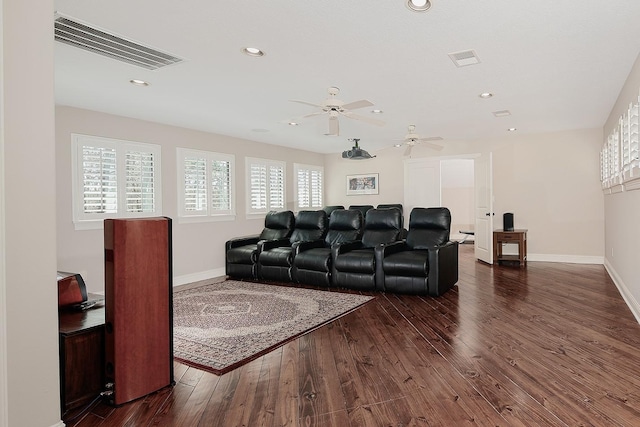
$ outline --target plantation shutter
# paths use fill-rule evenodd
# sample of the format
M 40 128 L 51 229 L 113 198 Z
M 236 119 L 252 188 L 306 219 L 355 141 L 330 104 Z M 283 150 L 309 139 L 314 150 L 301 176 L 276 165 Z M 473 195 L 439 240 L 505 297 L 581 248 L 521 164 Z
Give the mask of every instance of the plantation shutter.
M 284 167 L 282 166 L 270 165 L 269 172 L 269 210 L 276 210 L 284 208 L 284 191 L 285 187 L 284 178 Z
M 294 170 L 296 182 L 297 197 L 296 202 L 296 210 L 307 209 L 321 209 L 323 206 L 323 168 L 318 166 L 305 165 L 299 164 L 294 164 Z
M 116 150 L 112 148 L 86 146 L 82 146 L 82 173 L 83 213 L 89 214 L 116 213 L 118 204 L 116 154 Z
M 155 177 L 154 158 L 153 153 L 140 151 L 127 151 L 125 161 L 126 162 L 125 169 L 126 183 L 125 188 L 126 212 L 155 212 L 155 196 L 154 187 Z
M 211 205 L 212 213 L 224 214 L 230 214 L 232 210 L 231 191 L 232 182 L 231 179 L 231 165 L 230 161 L 224 160 L 213 160 L 211 163 Z
M 267 168 L 266 164 L 260 164 L 252 163 L 250 167 L 250 206 L 253 211 L 264 211 L 267 207 Z
M 298 204 L 298 208 L 309 208 L 311 205 L 310 180 L 310 170 L 298 168 L 297 173 L 297 186 Z
M 206 162 L 205 158 L 187 156 L 184 159 L 184 203 L 183 207 L 185 211 L 190 212 L 206 213 L 208 195 L 207 197 Z
M 311 207 L 319 209 L 323 207 L 323 172 L 320 170 L 310 170 L 310 181 L 311 203 Z

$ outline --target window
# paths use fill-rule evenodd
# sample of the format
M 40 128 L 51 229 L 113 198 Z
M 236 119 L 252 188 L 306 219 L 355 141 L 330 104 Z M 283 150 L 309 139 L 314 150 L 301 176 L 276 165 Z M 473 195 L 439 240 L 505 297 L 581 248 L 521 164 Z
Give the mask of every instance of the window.
M 323 206 L 323 168 L 319 166 L 315 166 L 298 164 L 294 164 L 294 174 L 296 193 L 296 199 L 295 208 L 297 211 L 307 209 L 321 209 Z
M 246 158 L 247 188 L 247 214 L 265 214 L 272 210 L 282 210 L 285 206 L 285 163 L 277 161 L 253 158 Z
M 84 135 L 72 134 L 73 218 L 76 229 L 88 229 L 101 228 L 104 218 L 122 218 L 156 216 L 161 215 L 161 150 L 159 145 L 134 142 Z
M 231 155 L 212 152 L 177 148 L 179 205 L 178 209 L 180 221 L 184 220 L 189 221 L 233 220 L 235 216 L 235 186 L 234 182 L 235 166 L 235 157 Z

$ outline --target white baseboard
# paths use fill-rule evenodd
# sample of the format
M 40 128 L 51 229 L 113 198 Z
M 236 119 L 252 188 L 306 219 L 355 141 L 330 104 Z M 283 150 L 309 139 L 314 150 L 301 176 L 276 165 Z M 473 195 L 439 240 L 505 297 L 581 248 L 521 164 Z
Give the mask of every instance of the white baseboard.
M 640 305 L 613 267 L 606 258 L 604 261 L 604 266 L 612 280 L 618 289 L 621 295 L 625 301 L 627 305 L 638 322 L 640 324 Z
M 564 263 L 585 264 L 595 264 L 602 265 L 604 262 L 604 257 L 600 256 L 589 256 L 569 255 L 547 254 L 527 254 L 527 261 L 552 262 Z
M 51 426 L 52 427 L 65 427 L 66 425 L 63 421 L 59 421 L 59 422 Z
M 174 287 L 183 285 L 204 280 L 226 276 L 226 272 L 224 267 L 220 268 L 206 271 L 173 277 L 173 285 Z

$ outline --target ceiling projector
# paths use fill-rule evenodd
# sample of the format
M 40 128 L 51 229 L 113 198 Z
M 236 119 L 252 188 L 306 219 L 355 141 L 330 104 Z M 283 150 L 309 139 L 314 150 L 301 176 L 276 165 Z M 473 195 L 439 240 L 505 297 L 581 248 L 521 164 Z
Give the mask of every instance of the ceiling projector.
M 350 139 L 350 141 L 353 141 L 355 145 L 353 146 L 351 150 L 347 150 L 342 152 L 342 158 L 356 160 L 370 159 L 377 156 L 371 156 L 367 151 L 360 148 L 358 144 L 359 139 Z

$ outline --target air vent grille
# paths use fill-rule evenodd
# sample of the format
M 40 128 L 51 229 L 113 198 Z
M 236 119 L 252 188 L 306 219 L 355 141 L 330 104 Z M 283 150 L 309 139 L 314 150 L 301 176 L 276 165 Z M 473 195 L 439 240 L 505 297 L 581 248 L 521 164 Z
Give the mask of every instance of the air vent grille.
M 496 117 L 504 117 L 512 115 L 510 114 L 512 113 L 508 110 L 501 110 L 499 111 L 494 111 L 492 114 Z
M 456 52 L 448 54 L 450 58 L 457 67 L 461 67 L 471 65 L 478 64 L 480 61 L 476 54 L 473 50 L 469 50 L 465 51 Z
M 61 16 L 56 16 L 55 23 L 55 40 L 73 46 L 150 70 L 155 70 L 165 66 L 184 61 L 172 55 L 139 44 L 108 33 Z

